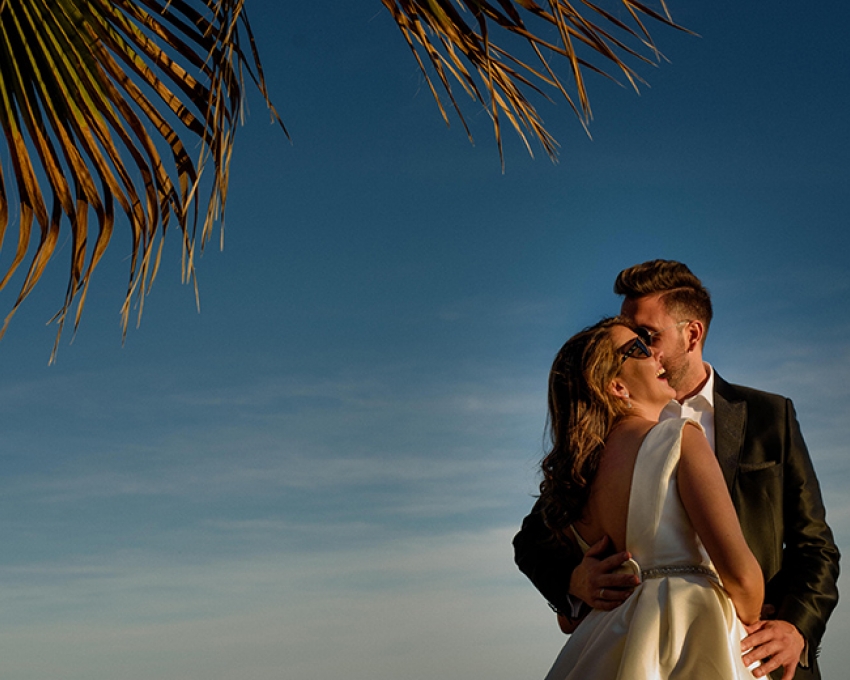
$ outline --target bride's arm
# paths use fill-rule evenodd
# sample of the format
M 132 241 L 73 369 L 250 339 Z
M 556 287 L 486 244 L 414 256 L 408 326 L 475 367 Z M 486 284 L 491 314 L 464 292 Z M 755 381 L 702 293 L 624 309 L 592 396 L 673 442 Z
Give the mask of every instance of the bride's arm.
M 689 517 L 714 564 L 736 608 L 739 617 L 745 624 L 751 624 L 759 619 L 764 595 L 764 581 L 760 568 L 745 540 L 719 465 L 702 432 L 695 427 L 684 427 L 681 456 L 677 476 L 681 498 Z

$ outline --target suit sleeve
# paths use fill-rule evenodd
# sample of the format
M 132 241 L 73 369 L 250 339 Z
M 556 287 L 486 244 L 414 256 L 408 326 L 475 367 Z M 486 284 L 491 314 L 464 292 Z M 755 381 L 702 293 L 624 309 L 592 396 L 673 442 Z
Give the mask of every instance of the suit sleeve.
M 569 582 L 573 569 L 582 561 L 579 549 L 558 542 L 544 522 L 537 502 L 531 512 L 523 521 L 521 529 L 513 540 L 515 561 L 518 567 L 531 581 L 553 608 L 560 612 L 570 612 L 571 607 L 568 597 Z
M 801 433 L 793 405 L 790 400 L 785 399 L 785 418 L 787 450 L 783 478 L 783 499 L 784 547 L 781 570 L 767 584 L 766 601 L 774 603 L 777 608 L 777 618 L 793 623 L 814 648 L 819 645 L 828 619 L 838 601 L 837 580 L 839 572 L 839 552 L 835 544 L 832 532 L 826 522 L 825 511 L 820 489 L 811 459 Z

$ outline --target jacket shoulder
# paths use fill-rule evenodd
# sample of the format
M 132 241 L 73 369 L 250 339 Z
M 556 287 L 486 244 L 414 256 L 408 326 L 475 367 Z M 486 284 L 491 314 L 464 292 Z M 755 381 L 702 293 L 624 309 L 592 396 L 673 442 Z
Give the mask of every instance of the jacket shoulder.
M 757 389 L 750 387 L 727 382 L 719 375 L 715 373 L 715 393 L 721 396 L 729 402 L 742 401 L 755 405 L 764 405 L 784 409 L 790 400 L 785 396 Z

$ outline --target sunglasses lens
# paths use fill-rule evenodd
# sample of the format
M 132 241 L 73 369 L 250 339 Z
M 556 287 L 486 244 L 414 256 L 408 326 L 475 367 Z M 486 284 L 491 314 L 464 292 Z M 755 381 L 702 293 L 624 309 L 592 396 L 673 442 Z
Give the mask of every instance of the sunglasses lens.
M 649 330 L 642 327 L 638 327 L 635 332 L 638 336 L 644 343 L 648 347 L 652 345 L 652 336 Z
M 651 357 L 652 355 L 651 351 L 643 341 L 639 337 L 634 339 L 634 340 L 624 352 L 622 356 L 624 361 L 628 358 L 643 359 Z

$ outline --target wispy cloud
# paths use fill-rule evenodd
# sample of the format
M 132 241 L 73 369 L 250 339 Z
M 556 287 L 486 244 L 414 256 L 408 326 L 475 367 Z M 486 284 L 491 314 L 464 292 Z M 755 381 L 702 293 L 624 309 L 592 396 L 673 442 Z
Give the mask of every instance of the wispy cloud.
M 35 569 L 1 573 L 7 585 L 3 600 L 4 670 L 15 678 L 22 671 L 63 678 L 101 677 L 118 657 L 133 659 L 121 675 L 129 680 L 156 677 L 158 664 L 165 658 L 186 678 L 230 678 L 237 668 L 241 677 L 260 678 L 271 672 L 306 680 L 343 672 L 349 678 L 394 677 L 429 678 L 490 671 L 493 678 L 511 679 L 531 667 L 542 673 L 563 640 L 541 604 L 509 561 L 510 527 L 485 532 L 451 534 L 432 539 L 413 536 L 376 549 L 347 549 L 316 555 L 271 554 L 262 559 L 243 560 L 236 556 L 221 556 L 204 564 L 188 564 L 131 553 L 112 555 L 99 565 L 83 564 L 54 571 L 52 580 L 38 580 Z M 89 650 L 84 658 L 73 653 L 76 648 Z M 10 585 L 18 596 L 10 600 Z

